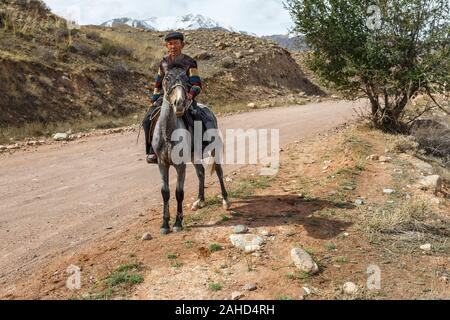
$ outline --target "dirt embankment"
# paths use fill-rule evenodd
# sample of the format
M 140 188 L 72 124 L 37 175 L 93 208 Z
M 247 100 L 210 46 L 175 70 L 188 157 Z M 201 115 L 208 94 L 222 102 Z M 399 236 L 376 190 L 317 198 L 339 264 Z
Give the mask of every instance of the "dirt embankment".
M 38 62 L 13 60 L 6 58 L 0 58 L 1 97 L 0 114 L 0 125 L 14 125 L 31 121 L 44 122 L 54 122 L 74 119 L 81 117 L 97 116 L 105 114 L 114 115 L 118 117 L 126 115 L 135 110 L 137 106 L 145 107 L 144 99 L 136 99 L 138 95 L 142 95 L 144 84 L 142 75 L 129 72 L 121 72 L 120 74 L 108 71 L 90 69 L 73 72 L 69 70 L 63 70 L 52 68 Z M 137 84 L 135 89 L 127 88 L 130 82 Z

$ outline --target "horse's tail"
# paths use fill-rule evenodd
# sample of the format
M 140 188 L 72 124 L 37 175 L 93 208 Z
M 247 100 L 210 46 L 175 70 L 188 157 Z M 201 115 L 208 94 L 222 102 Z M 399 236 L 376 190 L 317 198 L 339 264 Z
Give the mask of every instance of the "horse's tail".
M 215 173 L 216 169 L 215 154 L 215 150 L 213 150 L 213 151 L 208 159 L 207 168 L 207 172 L 210 172 L 210 175 L 213 175 Z
M 216 169 L 216 164 L 214 159 L 213 162 L 211 166 L 210 167 L 210 174 L 211 176 L 215 173 Z
M 208 159 L 207 168 L 207 172 L 211 172 L 210 173 L 212 176 L 216 171 L 216 165 L 217 167 L 216 158 L 216 149 L 213 149 L 211 153 L 210 152 L 210 156 Z M 209 108 L 205 107 L 210 113 L 212 118 L 213 126 L 217 131 L 218 129 L 218 122 L 216 117 L 214 113 Z M 223 155 L 223 152 L 224 148 L 223 143 L 221 143 L 222 147 L 221 153 L 222 152 Z M 223 142 L 221 136 L 220 138 L 221 142 Z

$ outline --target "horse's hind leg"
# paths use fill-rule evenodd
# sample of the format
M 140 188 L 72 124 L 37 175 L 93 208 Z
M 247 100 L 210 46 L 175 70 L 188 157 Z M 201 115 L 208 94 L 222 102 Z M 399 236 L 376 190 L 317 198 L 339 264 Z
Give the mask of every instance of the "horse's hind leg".
M 184 187 L 186 171 L 186 165 L 181 165 L 176 167 L 177 175 L 176 200 L 177 198 L 177 212 L 176 221 L 173 228 L 174 232 L 178 232 L 182 231 L 183 211 L 184 191 Z
M 223 178 L 223 170 L 221 165 L 219 164 L 215 164 L 215 170 L 219 180 L 221 188 L 221 190 L 223 198 L 223 207 L 224 209 L 229 210 L 231 206 L 231 205 L 228 199 L 228 194 L 226 189 L 225 186 Z
M 202 208 L 206 206 L 205 199 L 205 170 L 203 165 L 201 164 L 194 164 L 194 165 L 197 175 L 199 182 L 199 187 L 198 198 L 194 203 L 191 208 L 193 211 L 197 211 L 197 210 Z
M 164 201 L 163 218 L 163 224 L 161 228 L 161 234 L 165 235 L 169 233 L 170 231 L 170 224 L 169 226 L 170 221 L 169 204 L 170 197 L 169 178 L 169 166 L 164 165 L 160 163 L 159 167 L 162 183 L 161 193 Z

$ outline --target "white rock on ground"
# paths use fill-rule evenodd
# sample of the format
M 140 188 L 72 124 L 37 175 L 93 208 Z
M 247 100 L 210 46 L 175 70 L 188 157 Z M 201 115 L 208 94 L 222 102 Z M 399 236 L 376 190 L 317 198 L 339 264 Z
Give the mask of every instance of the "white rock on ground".
M 429 175 L 433 173 L 433 166 L 429 164 L 428 163 L 416 158 L 414 158 L 410 160 L 414 167 L 421 172 Z
M 379 162 L 386 163 L 391 161 L 393 159 L 390 157 L 384 156 L 380 156 L 379 158 Z
M 383 192 L 385 194 L 390 195 L 396 192 L 394 191 L 396 190 L 390 189 L 384 189 Z
M 147 233 L 144 233 L 141 239 L 143 241 L 147 241 L 152 240 L 152 237 L 150 233 L 146 232 Z
M 8 150 L 13 150 L 20 149 L 20 145 L 16 143 L 17 144 L 9 145 L 5 148 Z
M 237 291 L 233 292 L 232 291 L 231 298 L 233 300 L 237 300 L 241 299 L 244 295 L 240 292 Z
M 234 233 L 237 234 L 244 234 L 248 232 L 248 230 L 247 226 L 243 225 L 238 225 L 234 227 Z
M 249 291 L 253 291 L 257 289 L 257 285 L 254 283 L 247 283 L 246 285 L 245 283 L 244 290 Z
M 318 273 L 319 269 L 317 264 L 307 252 L 301 248 L 293 248 L 291 251 L 291 258 L 297 268 L 309 274 L 313 274 Z
M 271 237 L 275 235 L 269 231 L 265 230 L 262 230 L 260 233 L 261 235 L 267 237 Z
M 427 251 L 431 251 L 431 247 L 432 248 L 430 243 L 426 243 L 428 244 L 425 244 L 421 246 L 420 247 L 421 250 Z
M 261 249 L 261 245 L 265 242 L 264 241 L 261 237 L 255 235 L 249 234 L 234 234 L 229 237 L 232 244 L 236 247 L 240 249 L 245 251 L 247 253 L 251 253 Z
M 351 282 L 348 282 L 344 284 L 343 288 L 343 292 L 348 295 L 355 295 L 358 291 L 359 288 L 358 287 L 355 283 Z
M 432 176 L 427 176 L 422 178 L 419 182 L 420 185 L 422 189 L 430 190 L 434 192 L 438 192 L 442 190 L 442 178 L 438 175 L 430 175 Z
M 53 137 L 54 140 L 57 141 L 64 141 L 68 140 L 69 136 L 67 133 L 56 133 Z

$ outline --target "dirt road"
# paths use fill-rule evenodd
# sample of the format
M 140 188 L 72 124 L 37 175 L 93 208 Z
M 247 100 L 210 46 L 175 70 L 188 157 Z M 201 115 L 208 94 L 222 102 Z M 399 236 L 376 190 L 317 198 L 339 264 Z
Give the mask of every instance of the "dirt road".
M 151 208 L 160 204 L 160 181 L 157 167 L 147 165 L 144 158 L 142 141 L 136 146 L 136 133 L 124 133 L 75 141 L 67 144 L 55 144 L 43 146 L 36 150 L 22 151 L 9 155 L 0 155 L 0 284 L 10 286 L 20 277 L 25 276 L 53 257 L 76 250 L 80 245 L 118 229 L 140 214 L 144 214 Z M 354 107 L 362 107 L 365 103 L 337 102 L 328 102 L 317 104 L 271 109 L 219 118 L 220 129 L 239 128 L 243 129 L 254 128 L 280 129 L 281 144 L 324 131 L 350 120 L 355 116 Z M 189 195 L 185 203 L 192 203 L 192 196 L 197 187 L 197 180 L 191 166 L 188 171 L 186 188 Z M 225 174 L 236 170 L 237 166 L 224 166 Z

